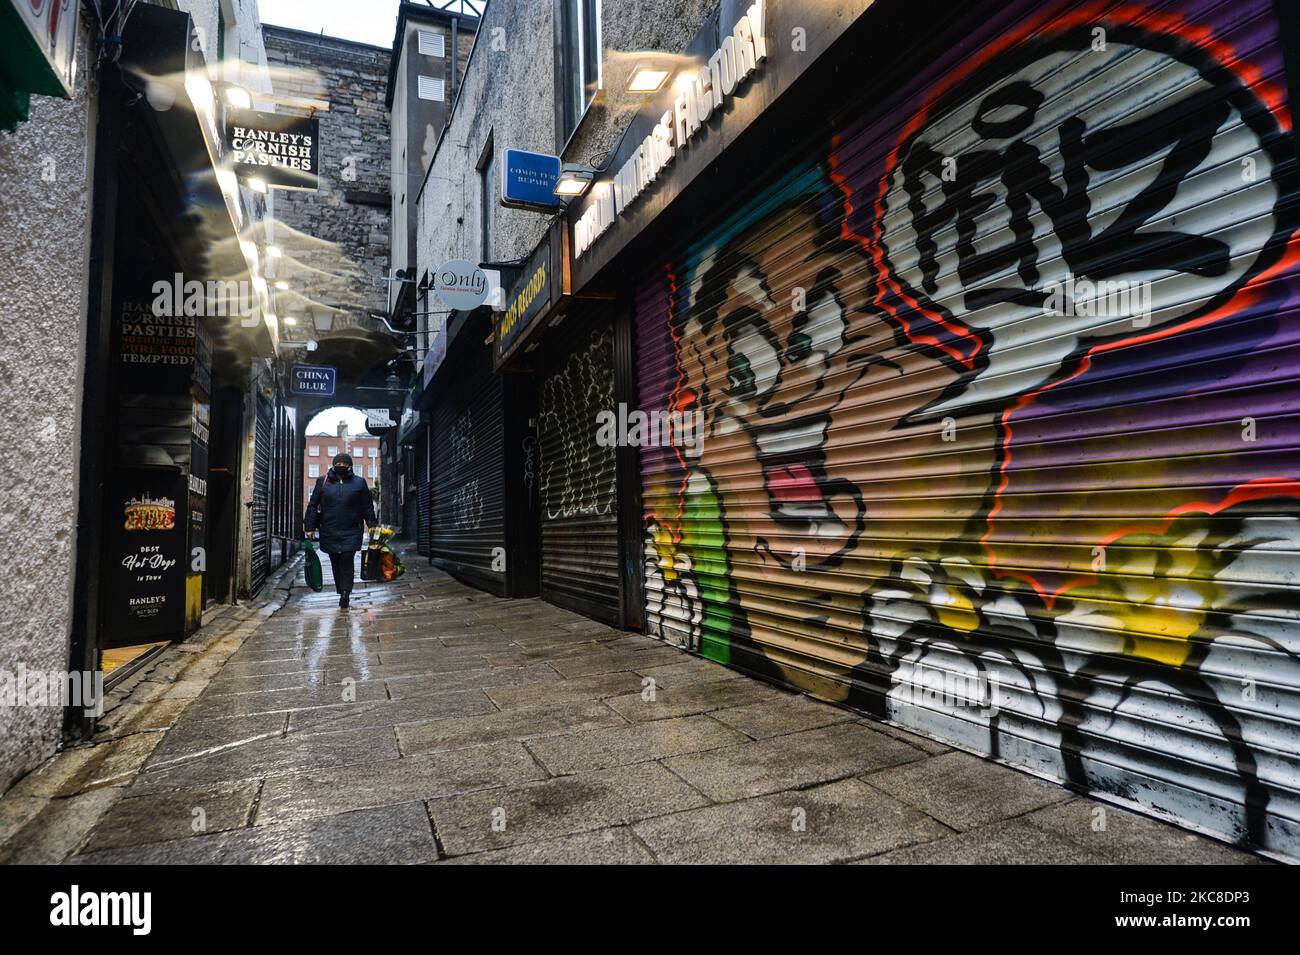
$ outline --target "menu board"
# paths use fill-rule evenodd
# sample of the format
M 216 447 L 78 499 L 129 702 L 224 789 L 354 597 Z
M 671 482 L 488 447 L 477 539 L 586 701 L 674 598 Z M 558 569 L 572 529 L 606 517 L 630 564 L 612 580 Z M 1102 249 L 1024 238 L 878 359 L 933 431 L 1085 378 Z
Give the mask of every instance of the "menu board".
M 183 624 L 187 541 L 186 474 L 171 470 L 139 468 L 117 469 L 108 501 L 110 529 L 108 540 L 110 580 L 106 618 L 107 645 L 126 645 L 180 635 Z

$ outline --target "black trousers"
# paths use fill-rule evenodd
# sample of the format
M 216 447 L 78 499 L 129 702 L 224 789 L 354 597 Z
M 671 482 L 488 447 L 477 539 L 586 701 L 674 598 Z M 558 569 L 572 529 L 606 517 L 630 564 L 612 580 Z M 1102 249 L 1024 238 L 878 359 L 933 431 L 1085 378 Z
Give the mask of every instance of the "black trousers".
M 330 561 L 335 584 L 336 593 L 340 595 L 348 594 L 353 590 L 354 574 L 354 562 L 356 551 L 336 554 L 332 553 L 328 554 Z

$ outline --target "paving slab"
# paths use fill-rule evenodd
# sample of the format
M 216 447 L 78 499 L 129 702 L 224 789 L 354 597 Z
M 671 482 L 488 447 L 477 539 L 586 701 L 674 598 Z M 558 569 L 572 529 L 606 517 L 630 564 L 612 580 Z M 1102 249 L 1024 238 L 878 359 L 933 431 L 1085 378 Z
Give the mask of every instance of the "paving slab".
M 1070 840 L 1032 825 L 1023 819 L 1014 819 L 911 847 L 899 849 L 860 860 L 865 864 L 984 865 L 1093 865 L 1106 863 L 1109 859 L 1103 854 L 1087 850 Z
M 1051 803 L 1069 799 L 1070 793 L 1060 786 L 963 752 L 953 751 L 906 765 L 890 768 L 864 777 L 869 784 L 920 808 L 953 829 L 961 831 L 1023 814 Z
M 944 837 L 951 831 L 919 811 L 856 780 L 848 780 L 659 817 L 634 824 L 633 828 L 661 863 L 676 864 L 803 864 L 840 862 Z
M 741 706 L 717 710 L 710 713 L 712 718 L 732 727 L 754 739 L 764 739 L 838 723 L 854 721 L 857 717 L 853 713 L 800 696 L 793 696 L 783 699 L 762 701 Z
M 489 745 L 268 778 L 257 806 L 256 824 L 261 826 L 422 799 L 433 799 L 507 786 L 544 778 L 546 774 L 520 742 L 508 741 Z
M 423 803 L 410 803 L 402 805 L 363 810 L 288 824 L 252 828 L 152 844 L 90 852 L 71 859 L 74 864 L 397 864 L 411 864 L 435 860 L 438 855 Z
M 445 719 L 434 722 L 410 725 L 399 725 L 396 729 L 402 753 L 406 755 L 472 746 L 511 739 L 527 740 L 563 733 L 584 733 L 606 727 L 626 725 L 625 720 L 599 701 L 567 701 L 559 703 L 517 708 L 470 717 Z
M 600 700 L 640 691 L 643 677 L 631 672 L 601 674 L 546 682 L 541 684 L 494 687 L 487 690 L 488 695 L 498 707 L 505 709 L 581 700 Z
M 317 732 L 366 726 L 391 726 L 479 714 L 497 711 L 482 689 L 468 689 L 439 692 L 398 700 L 362 701 L 334 706 L 292 711 L 289 715 L 289 733 Z
M 525 786 L 434 801 L 429 806 L 443 847 L 451 855 L 547 840 L 574 833 L 623 825 L 650 817 L 697 807 L 708 802 L 701 794 L 656 762 L 555 778 Z
M 655 686 L 653 694 L 639 692 L 620 696 L 609 701 L 609 705 L 630 721 L 634 722 L 674 718 L 733 707 L 763 700 L 786 700 L 791 695 L 747 678 L 740 681 L 729 680 L 707 683 L 699 683 L 676 688 L 672 684 Z
M 641 762 L 687 753 L 701 752 L 748 741 L 745 735 L 701 714 L 691 717 L 612 727 L 531 740 L 528 744 L 530 750 L 552 775 L 563 775 Z
M 1023 817 L 1025 823 L 1051 834 L 1065 838 L 1087 850 L 1104 855 L 1110 863 L 1130 865 L 1185 865 L 1266 864 L 1267 860 L 1209 838 L 1142 816 L 1119 807 L 1088 799 L 1072 798 L 1032 812 Z
M 84 851 L 134 846 L 155 842 L 162 842 L 245 827 L 249 824 L 261 785 L 260 780 L 240 783 L 123 798 L 116 802 L 97 825 Z
M 633 832 L 625 827 L 615 827 L 561 838 L 449 858 L 440 864 L 449 865 L 617 865 L 654 864 L 655 859 Z
M 700 754 L 674 757 L 664 760 L 664 764 L 714 801 L 730 801 L 833 780 L 925 758 L 924 753 L 898 740 L 855 723 L 846 723 L 728 747 Z
M 274 775 L 283 775 L 317 769 L 394 758 L 399 755 L 395 735 L 391 727 L 368 727 L 343 731 L 256 739 L 246 743 L 231 744 L 203 754 L 166 761 L 150 762 L 130 788 L 134 793 L 157 792 Z

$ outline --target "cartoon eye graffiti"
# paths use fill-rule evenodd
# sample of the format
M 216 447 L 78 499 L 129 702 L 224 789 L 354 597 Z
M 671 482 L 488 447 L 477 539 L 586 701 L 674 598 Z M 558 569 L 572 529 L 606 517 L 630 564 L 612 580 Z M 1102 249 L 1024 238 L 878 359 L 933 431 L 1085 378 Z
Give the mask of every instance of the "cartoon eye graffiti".
M 728 338 L 728 373 L 730 384 L 728 396 L 739 401 L 762 400 L 771 393 L 778 381 L 780 364 L 778 350 L 769 339 L 757 320 L 748 320 L 737 324 L 735 333 Z

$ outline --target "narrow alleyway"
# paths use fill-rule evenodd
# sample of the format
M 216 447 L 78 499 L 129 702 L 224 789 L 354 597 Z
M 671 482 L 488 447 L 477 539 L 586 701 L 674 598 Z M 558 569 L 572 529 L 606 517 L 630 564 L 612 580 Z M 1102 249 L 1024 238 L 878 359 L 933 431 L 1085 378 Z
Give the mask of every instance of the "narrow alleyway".
M 240 624 L 247 637 L 166 731 L 135 733 L 152 747 L 138 774 L 99 771 L 60 795 L 69 801 L 94 796 L 99 819 L 69 852 L 82 863 L 435 862 L 1140 862 L 1227 863 L 1259 860 L 1213 841 L 1077 796 L 1046 782 L 761 683 L 639 635 L 623 633 L 536 600 L 501 600 L 464 586 L 409 553 L 407 576 L 390 585 L 360 585 L 349 611 L 339 611 L 331 589 L 316 595 L 298 583 L 284 607 Z M 6 848 L 7 858 L 22 859 L 22 839 L 42 837 L 36 824 Z M 36 792 L 47 769 L 17 793 Z

